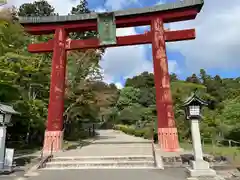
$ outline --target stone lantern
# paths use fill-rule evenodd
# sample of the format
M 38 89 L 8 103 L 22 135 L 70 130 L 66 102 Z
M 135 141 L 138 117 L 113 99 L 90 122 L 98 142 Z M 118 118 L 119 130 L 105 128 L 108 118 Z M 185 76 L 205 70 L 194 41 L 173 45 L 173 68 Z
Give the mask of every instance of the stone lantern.
M 20 114 L 14 110 L 12 106 L 7 105 L 3 104 L 0 103 L 0 171 L 4 171 L 5 169 L 5 153 L 6 151 L 5 146 L 6 138 L 6 134 L 7 124 L 8 126 L 11 122 L 11 116 L 15 114 Z M 13 157 L 10 157 L 11 158 L 13 159 Z M 12 155 L 13 156 L 13 152 Z
M 186 119 L 190 121 L 191 127 L 192 142 L 193 146 L 194 154 L 194 161 L 191 161 L 191 167 L 187 169 L 190 176 L 191 177 L 212 177 L 216 176 L 216 172 L 212 169 L 210 169 L 209 164 L 209 163 L 203 160 L 203 156 L 201 140 L 200 133 L 199 124 L 199 120 L 202 118 L 201 113 L 202 107 L 208 105 L 207 102 L 206 102 L 198 97 L 195 90 L 195 92 L 183 103 L 183 108 L 184 106 L 185 110 Z

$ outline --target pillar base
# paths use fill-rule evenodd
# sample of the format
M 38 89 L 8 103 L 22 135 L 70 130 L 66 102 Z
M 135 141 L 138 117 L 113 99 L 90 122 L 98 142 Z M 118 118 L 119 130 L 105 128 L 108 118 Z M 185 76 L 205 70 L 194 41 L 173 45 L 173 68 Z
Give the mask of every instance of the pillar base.
M 43 153 L 44 155 L 53 153 L 54 152 L 58 152 L 62 150 L 63 140 L 63 131 L 47 131 L 46 129 L 44 139 Z
M 187 168 L 187 172 L 190 177 L 215 177 L 217 175 L 215 170 L 214 170 L 209 167 L 209 163 L 203 160 L 198 160 L 196 161 L 191 161 L 191 167 Z
M 158 128 L 158 142 L 159 144 L 161 149 L 166 152 L 177 152 L 181 151 L 180 146 L 179 148 L 179 143 L 177 131 L 177 128 Z

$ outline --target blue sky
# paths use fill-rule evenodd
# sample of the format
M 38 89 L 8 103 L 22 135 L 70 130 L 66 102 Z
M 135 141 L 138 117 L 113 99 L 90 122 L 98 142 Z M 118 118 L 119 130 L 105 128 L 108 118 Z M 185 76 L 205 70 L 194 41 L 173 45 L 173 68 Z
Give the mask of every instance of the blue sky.
M 203 68 L 206 69 L 209 74 L 214 75 L 218 74 L 224 77 L 236 77 L 240 76 L 240 71 L 238 70 L 240 66 L 240 22 L 240 0 L 234 0 L 228 1 L 224 0 L 205 0 L 205 4 L 202 11 L 194 21 L 166 24 L 172 30 L 192 28 L 196 28 L 197 38 L 194 40 L 167 44 L 167 51 L 169 66 L 169 71 L 176 73 L 182 80 L 193 73 L 199 74 L 199 69 Z M 151 45 L 141 45 L 139 46 L 133 46 L 114 48 L 108 48 L 101 62 L 102 69 L 103 67 L 104 81 L 110 83 L 116 83 L 120 88 L 126 78 L 139 74 L 144 71 L 153 72 L 152 62 Z M 152 6 L 157 4 L 173 2 L 178 0 L 88 0 L 89 6 L 92 9 L 97 11 L 114 10 Z M 79 0 L 48 0 L 55 8 L 57 12 L 63 15 L 67 14 L 71 8 L 79 3 Z M 117 29 L 117 35 L 128 35 L 142 33 L 149 28 L 147 27 Z M 34 2 L 31 0 L 9 0 L 9 3 L 17 6 L 26 2 Z

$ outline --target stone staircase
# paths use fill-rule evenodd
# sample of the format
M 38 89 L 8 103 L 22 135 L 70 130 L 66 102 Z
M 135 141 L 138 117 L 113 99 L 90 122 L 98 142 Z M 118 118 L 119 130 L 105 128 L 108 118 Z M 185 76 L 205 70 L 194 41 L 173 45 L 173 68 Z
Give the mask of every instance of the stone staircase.
M 127 169 L 154 169 L 156 168 L 156 164 L 153 156 L 147 155 L 138 156 L 134 156 L 130 155 L 131 156 L 86 156 L 64 157 L 56 157 L 51 159 L 51 161 L 47 162 L 44 168 L 44 170 L 48 170 L 67 169 Z
M 43 168 L 45 170 L 56 169 L 143 169 L 156 169 L 154 168 L 162 169 L 162 162 L 160 156 L 155 155 L 153 145 L 151 140 L 142 139 L 138 137 L 130 136 L 121 132 L 112 130 L 99 130 L 98 132 L 99 136 L 93 141 L 89 144 L 85 146 L 75 149 L 62 152 L 55 153 L 53 158 L 46 162 Z

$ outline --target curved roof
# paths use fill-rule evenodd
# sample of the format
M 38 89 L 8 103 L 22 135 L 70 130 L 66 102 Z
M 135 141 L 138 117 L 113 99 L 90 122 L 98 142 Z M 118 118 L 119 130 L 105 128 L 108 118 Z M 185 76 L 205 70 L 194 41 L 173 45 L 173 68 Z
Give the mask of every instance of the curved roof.
M 18 112 L 13 109 L 13 107 L 5 104 L 0 104 L 0 112 L 4 114 L 20 114 Z
M 195 90 L 195 92 L 191 94 L 191 96 L 186 99 L 183 103 L 182 106 L 187 106 L 193 102 L 197 102 L 202 105 L 206 105 L 207 107 L 208 103 L 199 97 L 197 95 L 197 90 Z

